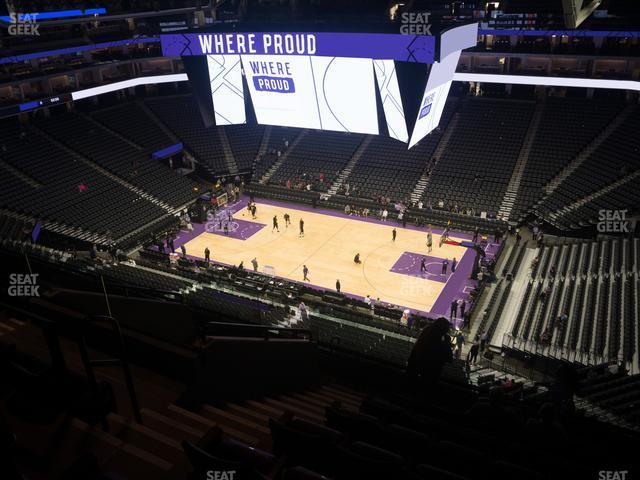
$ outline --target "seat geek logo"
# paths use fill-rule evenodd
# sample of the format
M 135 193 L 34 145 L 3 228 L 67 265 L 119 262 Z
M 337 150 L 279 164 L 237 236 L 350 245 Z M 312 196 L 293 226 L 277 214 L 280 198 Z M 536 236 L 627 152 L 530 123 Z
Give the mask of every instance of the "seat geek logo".
M 16 36 L 39 36 L 39 26 L 37 23 L 37 19 L 38 13 L 25 14 L 9 13 L 10 22 L 8 28 L 9 35 Z
M 9 275 L 9 280 L 8 295 L 12 297 L 39 297 L 39 286 L 37 280 L 39 274 L 21 274 L 13 273 Z
M 629 233 L 629 222 L 627 219 L 627 214 L 628 210 L 624 209 L 625 210 L 601 210 L 599 211 L 597 227 L 598 232 L 603 233 Z
M 271 61 L 251 61 L 249 62 L 253 77 L 253 83 L 255 90 L 260 91 L 282 93 L 295 93 L 295 85 L 291 71 L 291 66 L 289 62 Z
M 404 12 L 401 16 L 401 22 L 400 33 L 406 35 L 431 35 L 431 26 L 429 23 L 429 18 L 431 14 L 427 12 Z

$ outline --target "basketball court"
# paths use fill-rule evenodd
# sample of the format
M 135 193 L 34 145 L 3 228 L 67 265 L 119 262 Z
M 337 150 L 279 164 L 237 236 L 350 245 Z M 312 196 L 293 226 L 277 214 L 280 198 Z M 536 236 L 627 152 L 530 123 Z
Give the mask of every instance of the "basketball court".
M 325 210 L 267 200 L 257 201 L 256 220 L 251 217 L 244 199 L 203 224 L 194 224 L 194 232 L 180 232 L 175 242 L 176 246 L 184 244 L 189 257 L 203 260 L 205 247 L 210 249 L 212 262 L 236 266 L 243 262 L 245 269 L 252 270 L 251 260 L 255 257 L 259 265 L 258 271 L 303 283 L 303 265 L 309 268 L 309 285 L 335 291 L 336 279 L 340 280 L 343 293 L 358 298 L 369 296 L 382 302 L 434 315 L 448 314 L 451 301 L 458 298 L 466 299 L 475 282 L 468 279 L 476 252 L 464 247 L 444 244 L 439 248 L 441 230 L 433 229 L 433 251 L 427 254 L 426 229 L 409 226 L 404 228 L 394 220 L 383 222 L 376 219 L 348 216 L 332 210 Z M 225 217 L 229 209 L 234 213 L 226 234 L 220 219 Z M 449 235 L 451 240 L 469 240 L 471 235 L 453 232 Z M 299 221 L 304 220 L 305 237 L 299 237 Z M 446 274 L 442 274 L 442 260 L 449 259 L 449 267 Z M 274 214 L 278 217 L 279 232 L 271 227 Z M 423 256 L 427 264 L 427 273 L 421 273 L 420 265 Z M 459 260 L 455 273 L 450 272 L 453 258 Z M 284 216 L 287 212 L 291 218 L 291 225 L 285 227 Z M 396 241 L 392 242 L 392 230 L 395 226 L 397 233 Z M 358 252 L 362 263 L 354 264 L 354 257 Z

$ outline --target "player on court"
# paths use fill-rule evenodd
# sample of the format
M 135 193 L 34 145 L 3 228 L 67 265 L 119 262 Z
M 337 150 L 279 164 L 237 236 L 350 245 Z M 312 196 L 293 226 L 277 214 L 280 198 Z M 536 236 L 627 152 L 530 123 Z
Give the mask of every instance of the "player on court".
M 392 241 L 395 242 L 397 234 L 397 232 L 395 228 L 393 228 L 392 233 Z
M 290 215 L 287 213 L 285 213 L 284 216 L 285 223 L 285 227 L 288 228 L 288 227 L 291 223 L 290 219 Z
M 303 281 L 310 281 L 308 277 L 309 268 L 305 265 L 303 265 Z
M 279 232 L 278 222 L 277 215 L 274 215 L 273 220 L 273 225 L 272 232 L 273 234 L 273 230 L 277 230 Z
M 432 246 L 433 242 L 432 237 L 432 233 L 429 231 L 427 234 L 427 240 L 426 242 L 428 250 L 428 254 L 432 252 Z
M 299 237 L 304 237 L 304 220 L 301 218 L 299 222 Z

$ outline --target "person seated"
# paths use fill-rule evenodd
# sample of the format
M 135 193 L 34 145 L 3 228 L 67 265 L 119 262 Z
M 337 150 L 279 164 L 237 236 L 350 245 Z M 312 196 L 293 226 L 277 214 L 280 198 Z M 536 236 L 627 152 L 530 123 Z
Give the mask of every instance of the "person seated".
M 359 264 L 361 263 L 360 256 L 360 255 L 361 254 L 357 253 L 354 258 L 354 263 Z

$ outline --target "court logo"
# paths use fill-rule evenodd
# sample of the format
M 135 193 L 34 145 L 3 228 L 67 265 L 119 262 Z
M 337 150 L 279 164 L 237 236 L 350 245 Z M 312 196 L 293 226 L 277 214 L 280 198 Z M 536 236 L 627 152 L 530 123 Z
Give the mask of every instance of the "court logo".
M 8 295 L 12 297 L 39 297 L 38 274 L 21 274 L 13 273 L 9 275 L 9 280 Z
M 606 210 L 604 209 L 599 211 L 597 227 L 597 231 L 601 233 L 629 233 L 629 220 L 627 220 L 627 209 L 621 210 Z
M 429 19 L 432 13 L 426 12 L 405 12 L 401 14 L 401 22 L 400 33 L 406 35 L 431 35 L 431 25 Z
M 37 23 L 37 19 L 38 13 L 25 14 L 11 13 L 9 14 L 10 22 L 8 28 L 9 35 L 16 36 L 39 36 L 39 26 Z
M 413 276 L 405 275 L 402 279 L 400 287 L 400 293 L 404 296 L 417 296 L 419 297 L 428 295 L 430 293 L 429 289 L 425 286 L 425 282 L 421 281 L 422 279 Z

